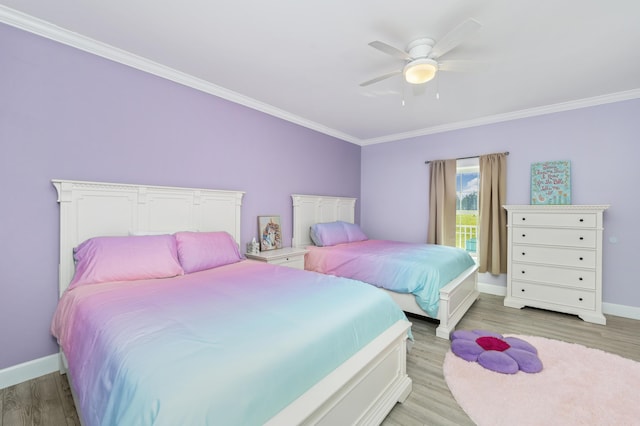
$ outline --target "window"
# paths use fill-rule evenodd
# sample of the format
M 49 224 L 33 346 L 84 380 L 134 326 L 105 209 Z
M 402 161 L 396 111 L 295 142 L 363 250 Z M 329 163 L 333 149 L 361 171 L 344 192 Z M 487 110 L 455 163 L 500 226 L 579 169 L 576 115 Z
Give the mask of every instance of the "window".
M 456 187 L 456 247 L 464 249 L 468 251 L 472 256 L 477 256 L 478 228 L 478 199 L 479 177 L 479 158 L 474 158 L 457 160 Z

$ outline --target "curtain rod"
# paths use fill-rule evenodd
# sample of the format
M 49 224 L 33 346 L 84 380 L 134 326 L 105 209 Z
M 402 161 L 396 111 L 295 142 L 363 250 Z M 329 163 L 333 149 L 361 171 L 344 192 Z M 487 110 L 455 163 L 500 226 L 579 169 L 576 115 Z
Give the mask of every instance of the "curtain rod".
M 481 157 L 478 155 L 476 156 L 472 156 L 456 158 L 456 160 L 461 160 L 466 159 L 477 158 Z M 507 152 L 503 152 L 503 154 L 508 156 L 509 154 L 508 150 Z M 428 164 L 432 161 L 425 161 L 425 164 Z

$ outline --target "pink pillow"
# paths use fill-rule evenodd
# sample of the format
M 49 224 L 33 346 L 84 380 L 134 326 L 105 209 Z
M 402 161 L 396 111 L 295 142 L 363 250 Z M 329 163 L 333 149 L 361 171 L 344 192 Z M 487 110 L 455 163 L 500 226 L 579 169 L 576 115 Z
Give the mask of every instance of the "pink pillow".
M 172 277 L 185 274 L 179 263 L 177 254 L 176 241 L 172 235 L 155 235 L 153 236 L 97 237 L 87 240 L 74 249 L 74 258 L 76 262 L 76 272 L 68 288 L 86 284 L 116 281 L 124 281 Z
M 312 225 L 310 231 L 310 237 L 316 246 L 331 246 L 344 243 L 362 241 L 367 240 L 367 237 L 357 224 L 340 221 L 335 222 L 321 223 Z
M 177 242 L 177 248 L 179 260 L 186 274 L 238 262 L 242 259 L 237 245 L 232 236 L 226 232 L 179 232 L 174 234 Z

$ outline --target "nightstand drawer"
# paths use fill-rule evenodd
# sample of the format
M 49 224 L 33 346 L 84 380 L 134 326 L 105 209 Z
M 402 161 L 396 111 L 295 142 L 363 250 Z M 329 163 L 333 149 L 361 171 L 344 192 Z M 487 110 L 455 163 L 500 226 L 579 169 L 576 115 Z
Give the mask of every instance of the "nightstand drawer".
M 514 245 L 512 251 L 512 262 L 526 262 L 550 264 L 554 265 L 590 268 L 596 268 L 596 252 L 592 250 L 587 250 L 563 248 L 522 245 Z
M 560 285 L 586 289 L 595 289 L 596 274 L 594 270 L 586 270 L 524 264 L 513 262 L 511 272 L 511 278 L 514 280 L 521 280 L 532 281 L 550 284 L 556 284 Z
M 595 228 L 597 219 L 596 214 L 590 213 L 560 213 L 544 213 L 522 212 L 513 213 L 513 225 L 540 226 L 566 227 Z
M 296 256 L 294 257 L 290 257 L 275 259 L 268 263 L 278 265 L 299 269 L 304 269 L 304 256 Z

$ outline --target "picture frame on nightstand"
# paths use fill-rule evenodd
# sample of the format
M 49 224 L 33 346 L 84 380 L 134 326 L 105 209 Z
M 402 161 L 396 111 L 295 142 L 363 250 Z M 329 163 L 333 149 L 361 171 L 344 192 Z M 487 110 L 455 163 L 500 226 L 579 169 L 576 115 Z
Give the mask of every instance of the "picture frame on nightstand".
M 260 250 L 263 251 L 273 250 L 282 248 L 282 238 L 280 220 L 280 216 L 276 215 L 269 216 L 258 216 L 258 231 L 260 239 Z

